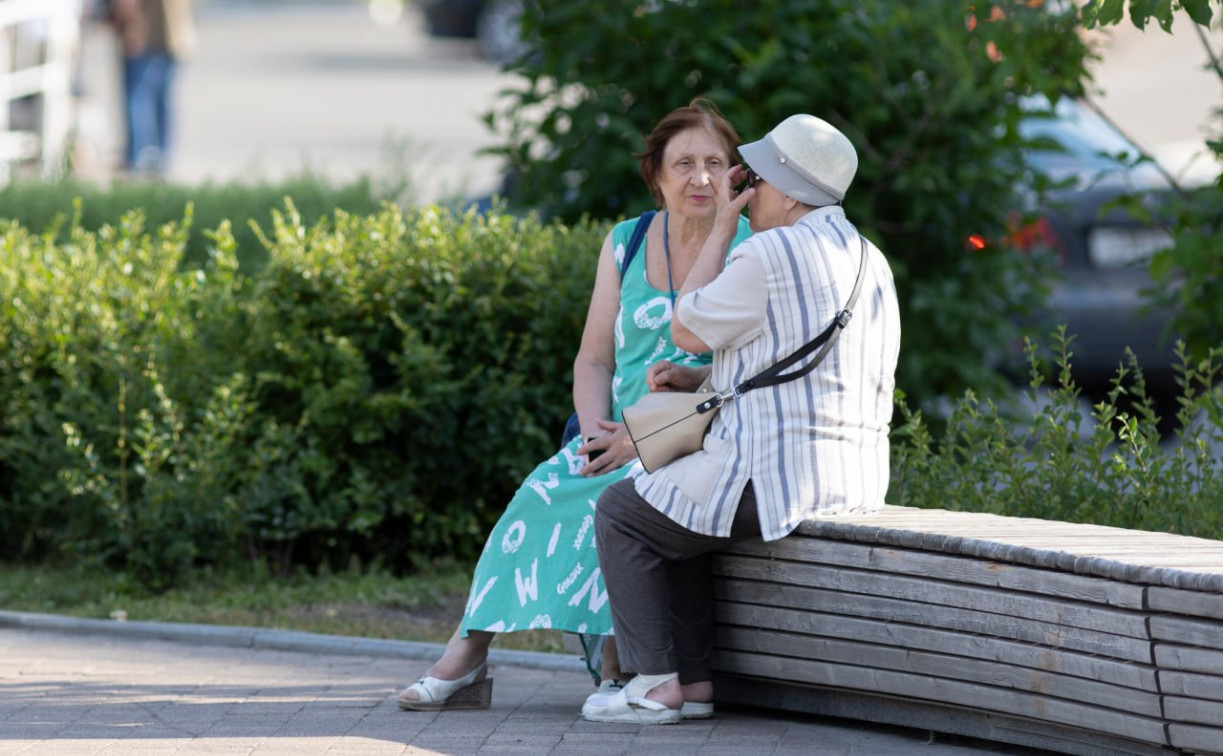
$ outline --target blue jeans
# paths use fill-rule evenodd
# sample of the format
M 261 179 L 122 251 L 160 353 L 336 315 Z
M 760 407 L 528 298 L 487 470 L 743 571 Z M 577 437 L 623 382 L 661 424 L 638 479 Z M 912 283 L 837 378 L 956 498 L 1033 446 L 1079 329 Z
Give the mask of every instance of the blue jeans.
M 175 58 L 165 53 L 147 53 L 125 58 L 123 67 L 125 108 L 127 124 L 127 137 L 126 166 L 129 170 L 162 173 L 166 168 L 172 140 L 171 115 L 171 94 L 176 65 Z

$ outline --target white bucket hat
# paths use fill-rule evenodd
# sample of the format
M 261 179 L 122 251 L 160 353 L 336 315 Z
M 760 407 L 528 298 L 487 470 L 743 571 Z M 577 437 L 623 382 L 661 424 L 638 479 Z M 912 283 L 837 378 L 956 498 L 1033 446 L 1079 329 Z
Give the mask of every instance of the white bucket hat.
M 741 146 L 739 151 L 749 168 L 784 194 L 807 205 L 822 206 L 835 204 L 843 200 L 857 170 L 858 160 L 855 148 L 846 136 L 826 121 L 810 115 L 798 114 L 789 117 L 780 123 L 761 140 Z

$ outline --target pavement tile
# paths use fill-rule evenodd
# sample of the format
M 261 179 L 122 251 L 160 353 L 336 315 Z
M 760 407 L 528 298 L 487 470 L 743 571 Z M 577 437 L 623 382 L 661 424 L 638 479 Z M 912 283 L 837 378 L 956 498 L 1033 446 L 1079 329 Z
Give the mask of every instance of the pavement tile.
M 484 711 L 400 712 L 393 698 L 403 680 L 422 675 L 430 662 L 410 659 L 206 645 L 185 637 L 182 642 L 83 631 L 74 633 L 0 626 L 0 741 L 0 756 L 198 756 L 515 756 L 521 754 L 560 756 L 664 756 L 699 756 L 845 753 L 854 756 L 909 756 L 919 748 L 922 756 L 960 756 L 994 751 L 926 744 L 923 733 L 790 717 L 761 710 L 720 708 L 715 719 L 660 727 L 584 722 L 579 707 L 593 687 L 576 662 L 570 667 L 545 654 L 527 659 L 533 666 L 497 662 L 493 708 Z M 106 660 L 90 664 L 90 654 Z
M 484 739 L 487 744 L 498 744 L 510 747 L 522 747 L 533 746 L 537 753 L 542 753 L 560 743 L 562 739 L 560 736 L 516 734 L 502 734 L 497 732 Z
M 407 746 L 406 742 L 360 736 L 358 737 L 346 737 L 331 745 L 328 749 L 328 753 L 338 756 L 345 754 L 366 754 L 388 752 L 398 753 L 403 751 Z
M 479 751 L 487 741 L 482 737 L 451 733 L 422 733 L 411 742 L 412 747 L 448 754 L 473 754 Z

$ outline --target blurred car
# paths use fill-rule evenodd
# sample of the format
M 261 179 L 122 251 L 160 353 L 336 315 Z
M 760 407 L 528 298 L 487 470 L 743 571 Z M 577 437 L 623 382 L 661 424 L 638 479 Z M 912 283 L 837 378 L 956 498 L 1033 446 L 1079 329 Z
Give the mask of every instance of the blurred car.
M 433 36 L 468 38 L 474 39 L 481 55 L 488 60 L 501 64 L 507 64 L 517 59 L 527 52 L 528 48 L 521 38 L 520 23 L 522 8 L 521 0 L 417 0 L 417 4 L 424 16 L 428 32 Z
M 1043 100 L 1026 103 L 1031 115 L 1021 122 L 1020 135 L 1035 143 L 1025 151 L 1028 168 L 1040 171 L 1055 182 L 1028 225 L 1018 230 L 1010 240 L 1018 246 L 1047 245 L 1060 255 L 1060 269 L 1044 309 L 1036 322 L 1039 341 L 1049 345 L 1048 333 L 1061 324 L 1073 335 L 1071 365 L 1075 381 L 1090 394 L 1101 397 L 1125 360 L 1127 346 L 1135 353 L 1153 397 L 1169 400 L 1174 390 L 1175 338 L 1169 333 L 1170 311 L 1151 308 L 1143 291 L 1154 286 L 1146 264 L 1155 253 L 1172 245 L 1173 239 L 1165 228 L 1138 220 L 1114 203 L 1120 196 L 1135 195 L 1158 218 L 1160 201 L 1173 189 L 1170 180 L 1152 161 L 1137 161 L 1142 151 L 1084 103 L 1064 97 L 1052 108 Z

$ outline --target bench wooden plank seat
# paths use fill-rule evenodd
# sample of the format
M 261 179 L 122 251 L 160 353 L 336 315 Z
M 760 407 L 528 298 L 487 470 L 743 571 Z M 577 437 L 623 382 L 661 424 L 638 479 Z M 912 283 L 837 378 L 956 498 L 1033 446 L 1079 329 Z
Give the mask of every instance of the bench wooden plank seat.
M 803 523 L 791 537 L 774 543 L 747 542 L 719 555 L 714 564 L 717 622 L 714 664 L 717 701 L 917 727 L 1084 756 L 1223 754 L 1223 542 L 1174 535 L 998 515 L 887 506 L 879 512 L 839 516 Z

